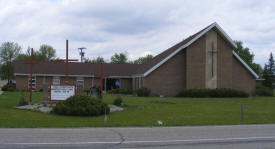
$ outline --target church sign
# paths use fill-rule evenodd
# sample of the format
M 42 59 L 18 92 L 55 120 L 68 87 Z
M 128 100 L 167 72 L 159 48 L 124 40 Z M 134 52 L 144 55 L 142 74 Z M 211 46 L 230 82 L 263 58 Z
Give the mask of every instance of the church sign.
M 56 101 L 61 101 L 65 100 L 71 96 L 74 96 L 75 94 L 75 85 L 51 85 L 50 90 L 51 88 L 51 100 Z

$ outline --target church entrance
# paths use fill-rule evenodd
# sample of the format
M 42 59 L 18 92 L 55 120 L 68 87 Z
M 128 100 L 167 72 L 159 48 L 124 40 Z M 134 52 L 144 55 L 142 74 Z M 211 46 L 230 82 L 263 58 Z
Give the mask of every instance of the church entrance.
M 104 79 L 103 89 L 107 90 L 105 91 L 111 90 L 116 88 L 116 85 L 115 84 L 118 79 L 119 82 L 119 79 L 109 78 L 105 78 L 107 79 Z

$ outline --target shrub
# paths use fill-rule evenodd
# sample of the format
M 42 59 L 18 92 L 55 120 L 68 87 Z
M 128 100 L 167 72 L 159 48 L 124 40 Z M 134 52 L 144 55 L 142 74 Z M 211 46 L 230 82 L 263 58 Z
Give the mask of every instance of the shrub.
M 177 96 L 180 97 L 218 97 L 246 97 L 250 96 L 246 92 L 233 89 L 225 88 L 218 88 L 216 89 L 185 89 L 180 92 Z
M 122 102 L 123 101 L 121 97 L 119 97 L 115 98 L 115 100 L 113 102 L 113 104 L 117 106 L 121 106 Z
M 257 86 L 255 94 L 258 96 L 273 96 L 274 95 L 273 90 L 265 86 L 261 85 L 259 86 Z
M 126 94 L 124 95 L 129 94 L 133 94 L 134 91 L 131 89 L 121 89 L 117 88 L 119 89 L 113 89 L 108 91 L 109 94 Z
M 97 99 L 83 94 L 81 95 L 77 95 L 69 97 L 67 100 L 57 103 L 55 107 L 53 108 L 52 112 L 58 114 L 62 115 L 81 116 L 97 116 L 102 115 L 106 113 L 107 115 L 110 111 L 110 110 L 107 104 L 103 102 L 101 101 L 103 100 Z
M 1 90 L 4 91 L 16 91 L 16 85 L 12 83 L 8 84 L 7 84 L 3 86 L 2 86 Z
M 20 97 L 19 101 L 18 106 L 23 106 L 28 104 L 27 99 L 26 101 L 24 92 L 21 91 L 20 93 Z
M 150 94 L 150 90 L 146 88 L 140 88 L 135 91 L 137 95 L 137 96 L 142 97 L 148 97 Z

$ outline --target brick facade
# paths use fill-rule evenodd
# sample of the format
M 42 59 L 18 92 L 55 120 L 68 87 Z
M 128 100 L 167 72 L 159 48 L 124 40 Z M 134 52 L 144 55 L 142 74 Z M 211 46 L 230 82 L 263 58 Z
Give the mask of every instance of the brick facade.
M 217 66 L 218 64 L 217 71 L 217 76 L 218 74 L 217 81 L 217 87 L 220 88 L 232 88 L 232 62 L 233 56 L 232 52 L 233 48 L 219 35 L 218 34 L 217 50 L 217 55 L 218 61 Z
M 203 36 L 202 37 L 189 46 L 186 50 L 186 88 L 205 88 L 205 65 L 206 61 L 205 57 L 206 53 L 205 49 L 206 47 L 206 38 L 207 37 Z
M 152 94 L 155 95 L 175 96 L 178 92 L 184 88 L 186 83 L 185 76 L 186 71 L 185 67 L 185 50 L 183 50 L 176 55 L 150 74 L 150 75 L 144 78 L 144 84 L 143 86 L 150 89 Z
M 187 88 L 208 88 L 206 85 L 206 54 L 206 45 L 207 35 L 204 35 L 188 47 L 180 52 L 144 78 L 144 82 L 143 87 L 150 88 L 152 95 L 157 95 L 174 96 L 179 93 L 182 89 Z M 231 88 L 245 91 L 251 95 L 255 92 L 256 85 L 256 81 L 252 74 L 232 55 L 233 47 L 226 41 L 217 32 L 216 36 L 217 62 L 217 88 Z M 133 88 L 138 88 L 138 77 L 133 80 L 134 83 Z
M 28 76 L 16 76 L 16 88 L 19 90 L 27 90 L 28 88 Z M 52 78 L 54 77 L 46 76 L 36 76 L 36 90 L 39 90 L 43 88 L 43 84 L 44 80 L 45 82 L 49 87 L 51 83 L 52 85 Z M 92 85 L 98 87 L 100 86 L 100 79 L 98 78 L 84 77 L 84 90 L 89 90 Z M 130 78 L 124 78 L 120 79 L 121 88 L 132 88 L 132 79 Z M 69 84 L 76 84 L 77 77 L 69 77 Z M 65 77 L 60 77 L 60 84 L 65 84 Z
M 234 57 L 233 56 L 232 62 L 233 60 L 232 66 L 233 70 L 232 68 L 232 88 L 245 91 L 251 95 L 253 95 L 255 91 L 256 87 L 256 81 L 255 79 L 247 69 L 245 69 L 243 65 Z

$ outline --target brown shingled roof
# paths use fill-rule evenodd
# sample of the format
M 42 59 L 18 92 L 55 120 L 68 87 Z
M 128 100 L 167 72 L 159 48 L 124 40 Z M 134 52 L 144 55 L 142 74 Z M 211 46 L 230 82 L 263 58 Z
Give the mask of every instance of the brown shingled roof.
M 105 63 L 104 66 L 104 74 L 111 76 L 125 76 L 140 75 L 144 74 L 149 70 L 164 60 L 173 53 L 175 52 L 181 47 L 185 45 L 194 39 L 211 26 L 217 25 L 214 23 L 205 28 L 182 41 L 161 53 L 156 56 L 151 60 L 144 64 L 117 64 Z M 34 74 L 51 74 L 64 75 L 65 73 L 65 63 L 55 62 L 41 62 L 37 65 L 34 65 L 33 72 L 34 70 Z M 99 64 L 84 63 L 72 62 L 74 63 L 69 63 L 69 75 L 92 75 L 99 74 L 100 67 Z M 14 73 L 19 74 L 29 74 L 29 66 L 25 64 L 21 61 L 22 62 L 15 62 L 14 69 Z
M 104 74 L 110 76 L 124 76 L 124 77 L 133 75 L 133 74 L 137 69 L 140 65 L 138 64 L 117 64 L 105 63 L 104 66 Z M 39 62 L 39 64 L 33 65 L 33 73 L 36 74 L 44 74 L 61 75 L 65 75 L 65 63 L 61 62 Z M 82 63 L 76 62 L 72 62 L 70 63 L 69 64 L 69 75 L 95 75 L 99 74 L 100 68 L 100 64 Z M 29 65 L 25 64 L 24 65 L 24 61 L 18 61 L 14 62 L 14 73 L 17 74 L 29 74 L 30 70 Z
M 137 71 L 136 74 L 143 74 L 151 68 L 158 64 L 160 62 L 168 56 L 179 48 L 187 43 L 193 39 L 202 32 L 210 26 L 213 24 L 211 24 L 200 31 L 196 33 L 175 45 L 161 53 L 154 57 L 154 58 L 141 66 L 140 67 Z

